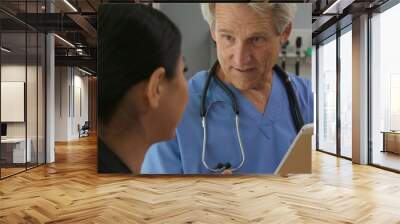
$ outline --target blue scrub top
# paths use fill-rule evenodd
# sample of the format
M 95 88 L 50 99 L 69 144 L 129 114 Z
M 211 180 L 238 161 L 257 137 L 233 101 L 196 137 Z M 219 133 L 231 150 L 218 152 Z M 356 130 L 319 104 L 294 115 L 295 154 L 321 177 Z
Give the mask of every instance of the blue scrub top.
M 287 93 L 282 81 L 274 71 L 271 94 L 265 108 L 264 113 L 260 113 L 240 92 L 231 85 L 227 84 L 236 96 L 239 109 L 240 121 L 239 125 L 245 156 L 244 165 L 235 173 L 260 173 L 269 174 L 274 172 L 297 134 L 289 105 Z M 189 82 L 189 101 L 182 120 L 176 131 L 176 137 L 172 140 L 153 144 L 148 151 L 142 165 L 141 174 L 201 174 L 211 173 L 202 163 L 203 130 L 201 125 L 200 108 L 202 90 L 208 74 L 207 70 L 196 74 Z M 218 163 L 230 163 L 235 168 L 241 163 L 241 154 L 235 127 L 235 116 L 230 98 L 212 79 L 209 88 L 206 100 L 207 116 L 207 132 L 206 161 L 209 167 L 215 168 Z M 289 74 L 296 92 L 301 112 L 305 123 L 313 123 L 313 98 L 310 81 L 301 78 L 292 74 Z

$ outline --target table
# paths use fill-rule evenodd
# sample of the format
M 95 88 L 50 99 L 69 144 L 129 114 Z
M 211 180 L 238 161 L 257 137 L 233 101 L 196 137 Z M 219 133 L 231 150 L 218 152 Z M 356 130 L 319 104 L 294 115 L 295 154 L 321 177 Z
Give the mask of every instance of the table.
M 1 139 L 1 159 L 5 159 L 5 163 L 22 163 L 31 162 L 31 148 L 32 142 L 30 138 L 24 139 L 26 138 L 8 138 L 4 139 Z M 25 151 L 25 148 L 26 142 L 28 143 Z
M 390 152 L 398 154 L 400 154 L 400 131 L 384 131 L 380 132 L 383 133 L 383 148 L 382 152 Z

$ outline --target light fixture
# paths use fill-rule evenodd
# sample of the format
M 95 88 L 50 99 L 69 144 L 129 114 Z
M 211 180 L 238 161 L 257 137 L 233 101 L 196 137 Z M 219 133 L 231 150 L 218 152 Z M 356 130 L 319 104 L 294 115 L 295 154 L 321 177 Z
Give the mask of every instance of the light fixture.
M 78 55 L 88 55 L 82 50 L 84 49 L 78 48 L 77 47 L 76 51 Z
M 90 76 L 91 76 L 93 75 L 89 72 L 78 67 L 78 71 L 79 70 L 84 73 Z
M 344 9 L 354 2 L 356 0 L 337 0 L 327 8 L 322 14 L 342 14 Z
M 4 47 L 1 47 L 1 49 L 0 47 L 1 51 L 3 51 L 7 53 L 10 53 L 12 51 Z
M 74 12 L 78 12 L 78 10 L 67 0 L 63 0 L 65 4 L 67 4 Z
M 74 45 L 65 39 L 60 36 L 56 34 L 53 35 L 62 41 L 66 44 L 73 48 L 75 48 L 75 45 Z

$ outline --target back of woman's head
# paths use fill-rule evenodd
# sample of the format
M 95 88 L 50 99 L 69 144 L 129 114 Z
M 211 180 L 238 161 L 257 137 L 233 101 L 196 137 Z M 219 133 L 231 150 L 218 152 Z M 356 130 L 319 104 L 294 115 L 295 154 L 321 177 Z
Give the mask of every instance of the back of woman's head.
M 99 7 L 98 14 L 98 91 L 99 95 L 98 108 L 98 116 L 101 123 L 108 123 L 119 103 L 130 88 L 143 81 L 148 80 L 155 69 L 162 67 L 165 69 L 167 79 L 172 78 L 176 73 L 175 69 L 180 55 L 181 35 L 178 29 L 169 18 L 159 11 L 143 4 L 107 4 Z

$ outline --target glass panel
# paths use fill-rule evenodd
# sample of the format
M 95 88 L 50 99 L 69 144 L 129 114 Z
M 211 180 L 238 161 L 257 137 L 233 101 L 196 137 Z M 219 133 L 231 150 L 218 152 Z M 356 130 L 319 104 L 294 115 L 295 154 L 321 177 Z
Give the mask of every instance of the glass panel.
M 400 50 L 400 44 L 398 40 L 400 37 L 400 33 L 398 29 L 393 29 L 393 27 L 397 27 L 400 20 L 400 3 L 392 8 L 380 14 L 376 15 L 372 18 L 372 78 L 371 82 L 372 94 L 371 104 L 372 136 L 372 163 L 393 169 L 400 170 L 400 107 L 399 103 L 400 89 L 400 64 L 398 60 L 398 53 Z
M 30 150 L 26 151 L 26 131 L 25 108 L 26 74 L 26 34 L 21 32 L 22 33 L 1 33 L 1 45 L 3 50 L 1 50 L 1 119 L 4 131 L 6 128 L 6 133 L 2 133 L 1 148 L 2 169 L 1 172 L 3 177 L 25 170 L 25 162 L 30 160 Z
M 1 119 L 3 123 L 2 127 L 4 134 L 0 150 L 0 156 L 1 178 L 7 176 L 34 166 L 45 161 L 45 146 L 44 142 L 45 126 L 45 77 L 44 73 L 45 57 L 45 35 L 38 33 L 25 24 L 10 17 L 7 13 L 0 12 L 0 22 L 1 44 L 2 46 L 0 62 L 1 66 L 2 98 L 2 105 L 1 109 L 2 115 L 5 114 Z M 32 13 L 44 13 L 45 0 L 39 1 L 1 1 L 0 5 L 3 9 L 20 18 L 24 18 L 25 12 Z M 32 16 L 31 20 L 37 18 Z
M 312 83 L 312 87 L 314 94 L 314 101 L 316 98 L 316 77 L 317 73 L 316 69 L 317 67 L 317 63 L 316 59 L 317 57 L 316 46 L 313 45 L 312 48 Z M 313 134 L 312 139 L 312 144 L 313 150 L 316 150 L 316 136 L 317 135 Z M 314 116 L 313 118 L 314 122 L 316 122 L 317 119 L 316 118 L 317 113 L 314 112 Z M 317 104 L 315 102 L 314 105 L 314 111 L 316 111 Z M 314 132 L 315 134 L 316 126 L 314 123 Z
M 38 69 L 37 65 L 38 61 L 38 57 L 37 56 L 38 52 L 37 45 L 38 37 L 36 32 L 27 33 L 28 43 L 28 49 L 27 78 L 27 93 L 26 97 L 27 105 L 27 141 L 29 145 L 31 151 L 30 155 L 31 157 L 28 163 L 28 168 L 32 167 L 37 165 L 37 158 L 38 156 L 37 151 L 38 147 L 37 140 L 37 134 L 38 130 L 37 121 L 37 95 L 38 87 L 37 89 Z
M 38 145 L 37 141 L 38 123 L 37 125 L 38 110 L 37 105 L 38 107 L 38 89 L 37 85 L 38 75 L 38 35 L 36 30 L 32 30 L 28 29 L 27 32 L 27 80 L 26 84 L 27 88 L 26 100 L 27 120 L 27 142 L 29 145 L 31 153 L 30 156 L 31 156 L 30 160 L 27 164 L 28 169 L 37 165 L 38 155 Z M 38 5 L 36 1 L 31 2 L 27 2 L 26 13 L 38 13 Z M 37 23 L 34 18 L 30 19 L 33 23 Z
M 45 35 L 40 33 L 38 37 L 39 38 L 38 53 L 38 81 L 38 163 L 41 164 L 45 163 L 45 62 L 46 58 L 45 47 Z
M 352 34 L 351 30 L 340 37 L 340 55 L 341 71 L 340 76 L 340 108 L 341 130 L 341 155 L 351 158 L 352 156 Z
M 319 135 L 318 143 L 319 149 L 325 151 L 332 153 L 336 153 L 336 39 L 333 40 L 319 47 L 319 54 L 318 61 L 319 65 L 318 69 L 319 81 L 318 89 L 319 93 L 318 99 L 319 107 L 319 124 L 318 137 Z

